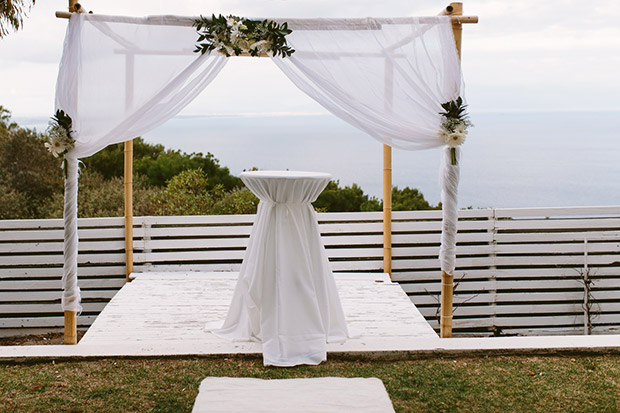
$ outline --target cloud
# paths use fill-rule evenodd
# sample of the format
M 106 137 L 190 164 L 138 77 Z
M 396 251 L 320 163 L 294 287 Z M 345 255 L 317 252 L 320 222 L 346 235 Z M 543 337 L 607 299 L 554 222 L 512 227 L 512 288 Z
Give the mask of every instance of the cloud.
M 463 33 L 463 64 L 469 100 L 473 109 L 488 110 L 500 107 L 510 110 L 546 110 L 552 107 L 565 109 L 605 107 L 612 107 L 620 90 L 616 76 L 620 69 L 620 3 L 610 0 L 590 2 L 567 0 L 556 2 L 529 0 L 508 3 L 488 0 L 472 0 L 464 4 L 466 14 L 476 14 L 481 18 L 478 25 L 465 25 Z M 66 1 L 46 2 L 38 2 L 25 21 L 25 29 L 0 41 L 0 104 L 6 106 L 19 116 L 48 115 L 53 101 L 54 86 L 67 21 L 54 18 L 54 10 L 66 8 Z M 85 6 L 97 13 L 139 16 L 155 14 L 195 15 L 216 13 L 263 17 L 350 17 L 436 15 L 443 6 L 435 0 L 408 2 L 400 0 L 246 0 L 214 1 L 190 0 L 173 3 L 162 0 L 89 0 Z M 269 62 L 258 63 L 240 59 L 229 65 L 204 94 L 186 109 L 185 114 L 230 113 L 236 111 L 243 113 L 260 111 L 275 112 L 315 112 L 323 110 L 298 90 Z M 227 101 L 227 92 L 236 88 L 243 90 L 243 99 L 238 106 Z M 248 80 L 245 74 L 250 71 L 254 80 Z

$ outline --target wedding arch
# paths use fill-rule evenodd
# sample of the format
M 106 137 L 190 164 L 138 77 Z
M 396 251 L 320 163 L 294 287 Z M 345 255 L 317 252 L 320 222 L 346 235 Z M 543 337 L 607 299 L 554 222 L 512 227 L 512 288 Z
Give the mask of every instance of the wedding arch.
M 264 49 L 247 49 L 243 54 L 269 56 L 293 83 L 330 112 L 383 143 L 384 161 L 384 272 L 391 273 L 391 147 L 416 150 L 445 146 L 441 176 L 443 213 L 440 259 L 442 275 L 441 337 L 450 337 L 452 326 L 452 298 L 457 222 L 457 192 L 461 152 L 459 146 L 450 144 L 451 132 L 459 145 L 466 131 L 455 131 L 458 120 L 453 113 L 462 113 L 462 77 L 460 63 L 461 24 L 478 22 L 476 16 L 462 16 L 462 3 L 451 3 L 439 16 L 425 17 L 327 19 L 272 19 L 292 31 L 286 38 L 294 52 L 288 57 L 271 53 Z M 220 53 L 195 53 L 198 34 L 193 26 L 195 18 L 172 16 L 151 16 L 142 18 L 76 13 L 74 0 L 69 0 L 70 12 L 56 12 L 57 17 L 69 18 L 56 88 L 57 119 L 68 119 L 72 146 L 65 154 L 64 254 L 62 307 L 65 314 L 65 344 L 77 344 L 76 315 L 81 311 L 78 281 L 78 226 L 77 219 L 78 159 L 92 155 L 110 144 L 125 142 L 126 223 L 125 227 L 127 275 L 131 274 L 133 266 L 131 180 L 131 143 L 133 138 L 144 134 L 172 118 L 204 90 L 226 64 L 227 57 Z

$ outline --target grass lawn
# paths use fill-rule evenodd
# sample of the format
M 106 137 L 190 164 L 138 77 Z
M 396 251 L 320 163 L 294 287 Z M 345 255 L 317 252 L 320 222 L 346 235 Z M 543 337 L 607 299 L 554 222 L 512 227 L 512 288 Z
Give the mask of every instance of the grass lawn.
M 262 358 L 212 359 L 208 358 L 162 359 L 107 359 L 87 361 L 0 364 L 0 411 L 28 412 L 65 411 L 156 411 L 177 412 L 190 411 L 201 381 L 205 376 L 239 376 L 276 379 L 282 378 L 336 376 L 347 377 L 377 377 L 383 380 L 397 412 L 438 411 L 520 412 L 529 411 L 560 412 L 620 412 L 620 355 L 590 357 L 502 357 L 390 361 L 357 361 L 331 360 L 317 367 L 274 368 L 262 366 Z

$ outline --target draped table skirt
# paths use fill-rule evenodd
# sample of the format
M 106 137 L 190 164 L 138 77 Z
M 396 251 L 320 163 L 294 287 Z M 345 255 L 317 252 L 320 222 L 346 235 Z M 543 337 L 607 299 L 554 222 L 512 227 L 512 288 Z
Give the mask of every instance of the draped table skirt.
M 331 178 L 330 174 L 309 172 L 277 171 L 254 171 L 241 173 L 241 178 L 248 188 L 260 199 L 257 214 L 227 317 L 223 325 L 219 328 L 210 330 L 217 336 L 235 341 L 257 341 L 262 343 L 264 365 L 289 366 L 304 364 L 316 365 L 326 359 L 326 343 L 343 341 L 350 336 L 334 279 L 320 235 L 315 212 L 311 204 L 319 195 Z

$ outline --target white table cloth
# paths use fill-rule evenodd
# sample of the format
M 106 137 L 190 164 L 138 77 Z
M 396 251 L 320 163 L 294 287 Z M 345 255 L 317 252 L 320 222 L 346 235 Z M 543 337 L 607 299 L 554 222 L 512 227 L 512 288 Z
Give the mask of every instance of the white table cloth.
M 343 311 L 326 253 L 321 240 L 315 212 L 311 204 L 319 195 L 332 177 L 324 173 L 281 171 L 254 171 L 241 173 L 241 179 L 260 200 L 256 218 L 227 317 L 222 327 L 211 331 L 218 336 L 236 341 L 258 341 L 262 343 L 264 365 L 289 366 L 304 364 L 316 365 L 326 359 L 326 342 L 343 341 L 349 336 Z

